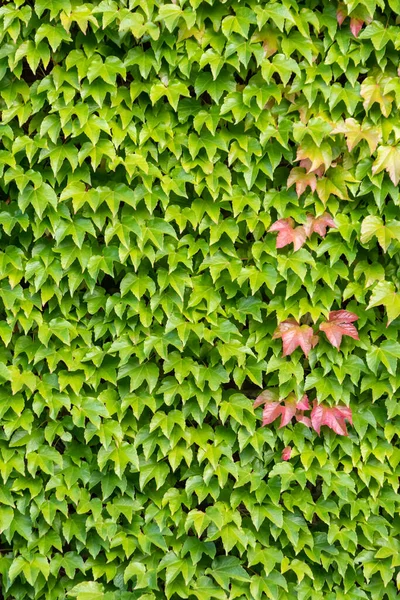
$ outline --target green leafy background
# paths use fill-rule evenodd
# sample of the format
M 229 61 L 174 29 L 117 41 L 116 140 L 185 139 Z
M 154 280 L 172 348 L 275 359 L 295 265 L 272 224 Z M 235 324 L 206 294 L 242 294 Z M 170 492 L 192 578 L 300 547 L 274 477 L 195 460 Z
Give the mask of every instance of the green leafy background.
M 0 382 L 0 553 L 1 587 L 4 600 L 51 600 L 264 599 L 339 600 L 396 598 L 400 561 L 399 474 L 399 344 L 400 155 L 399 0 L 298 1 L 148 0 L 16 0 L 0 6 L 0 168 Z M 253 401 L 262 389 L 278 388 L 282 399 L 292 393 L 352 407 L 354 424 L 345 438 L 323 426 L 320 437 L 300 422 L 278 430 L 278 422 L 261 428 L 261 408 L 253 409 Z M 281 340 L 271 338 L 278 324 L 289 317 L 318 326 L 332 310 L 344 309 L 357 313 L 360 341 L 345 337 L 338 352 L 323 335 L 306 360 L 300 349 L 283 358 Z M 338 227 L 330 229 L 324 239 L 314 234 L 300 250 L 276 249 L 276 234 L 267 231 L 277 219 L 292 217 L 298 225 L 328 211 Z M 299 195 L 287 181 L 292 170 L 301 181 L 308 178 L 302 161 L 317 171 L 315 192 L 309 186 Z M 282 449 L 292 445 L 291 461 L 281 461 Z

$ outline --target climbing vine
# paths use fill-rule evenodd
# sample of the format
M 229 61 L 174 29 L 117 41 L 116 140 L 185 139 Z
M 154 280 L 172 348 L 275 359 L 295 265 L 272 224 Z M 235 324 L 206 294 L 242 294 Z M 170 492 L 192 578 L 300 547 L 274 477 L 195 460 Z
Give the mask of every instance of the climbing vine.
M 394 600 L 399 595 L 399 377 L 400 257 L 399 0 L 3 0 L 0 7 L 0 596 L 6 600 L 245 600 Z

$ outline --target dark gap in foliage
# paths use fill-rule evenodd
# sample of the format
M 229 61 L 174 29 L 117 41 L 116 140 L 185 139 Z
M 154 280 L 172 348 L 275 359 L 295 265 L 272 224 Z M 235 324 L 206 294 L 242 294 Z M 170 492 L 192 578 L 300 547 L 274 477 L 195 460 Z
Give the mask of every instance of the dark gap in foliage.
M 311 494 L 314 501 L 318 500 L 322 494 L 322 489 L 323 481 L 321 477 L 318 477 L 315 485 L 314 485 L 309 481 L 307 481 L 306 486 L 310 491 Z
M 35 81 L 39 81 L 45 78 L 51 71 L 53 67 L 51 59 L 45 69 L 41 62 L 34 73 L 28 63 L 26 59 L 23 59 L 23 67 L 21 77 L 22 80 L 29 84 L 33 84 Z
M 118 284 L 117 284 L 114 278 L 107 274 L 104 274 L 101 280 L 101 283 L 97 286 L 104 289 L 108 295 L 112 295 L 120 292 L 119 282 Z
M 201 99 L 202 104 L 208 105 L 212 105 L 213 103 L 212 99 L 210 95 L 207 91 L 204 91 L 199 97 L 200 101 Z

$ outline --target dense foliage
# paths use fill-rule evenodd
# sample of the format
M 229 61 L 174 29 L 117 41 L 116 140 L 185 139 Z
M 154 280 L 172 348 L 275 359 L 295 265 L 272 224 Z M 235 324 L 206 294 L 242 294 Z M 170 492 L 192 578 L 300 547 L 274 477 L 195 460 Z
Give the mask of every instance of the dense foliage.
M 0 3 L 0 95 L 0 338 L 0 537 L 2 597 L 6 600 L 153 600 L 187 598 L 191 600 L 348 600 L 396 598 L 400 564 L 399 429 L 400 221 L 399 217 L 400 141 L 400 0 L 226 0 L 13 0 Z

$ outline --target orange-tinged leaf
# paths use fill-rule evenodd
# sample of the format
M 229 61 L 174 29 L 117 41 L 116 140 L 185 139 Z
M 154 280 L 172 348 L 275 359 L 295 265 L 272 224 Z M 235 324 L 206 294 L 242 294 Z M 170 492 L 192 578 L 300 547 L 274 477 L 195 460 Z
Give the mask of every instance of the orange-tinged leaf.
M 324 214 L 318 217 L 308 214 L 307 217 L 307 221 L 304 226 L 306 231 L 307 237 L 311 236 L 313 232 L 318 233 L 321 237 L 325 237 L 327 232 L 327 227 L 337 228 L 336 224 L 332 216 L 328 213 L 324 213 Z
M 306 158 L 305 159 L 301 159 L 299 164 L 300 168 L 305 168 L 307 173 L 311 173 L 311 172 L 317 176 L 315 177 L 322 177 L 325 171 L 324 167 L 323 165 L 314 170 L 312 168 L 312 163 L 310 159 Z
M 281 219 L 275 222 L 268 230 L 270 232 L 278 231 L 278 235 L 276 241 L 276 248 L 282 248 L 291 243 L 293 243 L 294 249 L 295 251 L 302 247 L 306 240 L 306 233 L 303 226 L 293 227 L 294 223 L 293 219 L 289 217 L 290 218 Z
M 296 186 L 296 192 L 299 198 L 308 186 L 314 192 L 317 185 L 317 181 L 315 173 L 308 173 L 303 169 L 299 167 L 296 167 L 291 170 L 287 182 L 287 187 L 290 188 L 295 182 Z
M 278 36 L 276 30 L 269 26 L 264 26 L 260 31 L 256 30 L 253 34 L 251 38 L 251 42 L 254 43 L 262 42 L 263 44 L 264 56 L 268 58 L 273 55 L 278 51 L 279 47 L 279 41 Z
M 296 160 L 310 159 L 311 165 L 308 172 L 314 171 L 320 167 L 323 166 L 325 170 L 328 169 L 332 162 L 332 149 L 330 145 L 327 141 L 323 141 L 319 147 L 310 136 L 305 136 L 298 148 Z
M 286 461 L 290 460 L 292 449 L 290 446 L 288 446 L 283 449 L 281 457 L 282 457 L 282 460 Z

